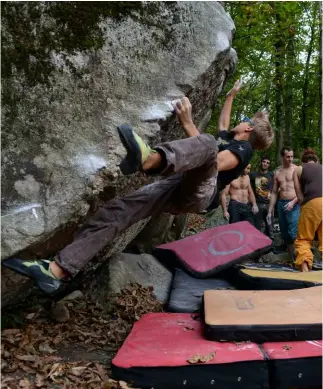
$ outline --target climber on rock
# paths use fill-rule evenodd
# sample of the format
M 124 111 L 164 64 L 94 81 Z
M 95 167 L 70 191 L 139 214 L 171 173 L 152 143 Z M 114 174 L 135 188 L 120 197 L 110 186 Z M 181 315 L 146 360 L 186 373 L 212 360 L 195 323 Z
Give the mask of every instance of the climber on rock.
M 120 233 L 137 222 L 158 213 L 167 212 L 172 214 L 197 213 L 207 208 L 219 191 L 239 176 L 250 162 L 254 149 L 265 150 L 271 145 L 274 135 L 267 114 L 263 112 L 257 112 L 251 120 L 247 116 L 232 130 L 228 132 L 233 98 L 239 91 L 239 81 L 234 86 L 227 96 L 219 118 L 219 131 L 217 140 L 213 135 L 200 133 L 192 121 L 192 108 L 187 96 L 174 104 L 176 114 L 188 138 L 163 143 L 152 148 L 143 141 L 128 124 L 118 127 L 119 136 L 128 153 L 119 166 L 124 176 L 140 171 L 148 175 L 158 174 L 167 177 L 123 197 L 113 199 L 98 209 L 84 224 L 77 233 L 73 242 L 60 251 L 54 258 L 35 260 L 24 260 L 17 258 L 9 258 L 1 263 L 6 267 L 35 280 L 38 287 L 47 294 L 54 294 L 59 291 L 62 283 L 82 270 L 91 259 Z

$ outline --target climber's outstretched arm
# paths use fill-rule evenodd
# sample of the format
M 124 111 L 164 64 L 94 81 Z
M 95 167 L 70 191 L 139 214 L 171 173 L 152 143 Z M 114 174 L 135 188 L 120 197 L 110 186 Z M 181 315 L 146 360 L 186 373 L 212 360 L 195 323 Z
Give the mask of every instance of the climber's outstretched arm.
M 228 93 L 226 97 L 225 102 L 221 111 L 218 123 L 218 131 L 220 131 L 224 130 L 228 131 L 230 126 L 230 119 L 233 100 L 238 92 L 240 91 L 240 82 L 241 81 L 237 80 L 234 85 L 234 86 Z

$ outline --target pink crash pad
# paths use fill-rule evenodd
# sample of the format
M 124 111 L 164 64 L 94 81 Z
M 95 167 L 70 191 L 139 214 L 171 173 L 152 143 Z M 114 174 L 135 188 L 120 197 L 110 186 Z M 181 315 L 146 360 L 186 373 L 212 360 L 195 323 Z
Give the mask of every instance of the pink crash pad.
M 258 345 L 253 343 L 239 343 L 215 342 L 206 340 L 203 335 L 203 326 L 201 321 L 194 320 L 191 314 L 183 313 L 152 313 L 143 316 L 134 326 L 130 334 L 112 362 L 113 375 L 119 380 L 132 381 L 136 387 L 161 389 L 167 387 L 174 389 L 183 387 L 190 388 L 209 388 L 212 381 L 215 387 L 241 388 L 241 381 L 246 388 L 268 388 L 267 382 L 268 378 L 267 364 L 263 354 Z M 213 354 L 209 361 L 202 363 L 192 363 L 188 361 L 197 355 L 204 356 Z
M 304 388 L 316 388 L 321 387 L 322 381 L 322 340 L 313 340 L 311 341 L 277 342 L 273 343 L 268 342 L 263 344 L 263 349 L 269 360 L 269 370 L 273 387 L 277 389 Z
M 240 222 L 222 226 L 207 230 L 180 240 L 158 246 L 152 254 L 167 264 L 179 262 L 188 271 L 198 278 L 205 278 L 213 275 L 235 264 L 245 260 L 255 258 L 269 250 L 272 244 L 272 241 L 248 222 Z

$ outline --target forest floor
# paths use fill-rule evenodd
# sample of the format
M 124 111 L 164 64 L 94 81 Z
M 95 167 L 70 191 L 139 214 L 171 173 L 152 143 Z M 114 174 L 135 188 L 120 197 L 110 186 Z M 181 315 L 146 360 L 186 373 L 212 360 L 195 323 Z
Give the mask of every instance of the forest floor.
M 37 301 L 31 301 L 15 307 L 13 311 L 7 310 L 2 320 L 1 369 L 2 369 L 1 388 L 6 389 L 60 388 L 67 389 L 79 388 L 98 389 L 129 388 L 128 383 L 112 380 L 111 361 L 129 333 L 133 325 L 143 314 L 151 312 L 163 312 L 163 307 L 153 296 L 153 288 L 144 288 L 136 284 L 127 289 L 123 290 L 116 300 L 112 313 L 106 313 L 102 307 L 88 300 L 83 296 L 65 302 L 67 308 L 68 320 L 59 323 L 53 319 L 53 309 L 46 308 Z M 192 235 L 225 222 L 219 220 L 219 215 L 216 213 L 208 217 L 201 215 L 189 215 L 187 226 L 184 236 Z M 57 304 L 55 309 L 64 309 L 64 305 Z
M 16 324 L 10 328 L 2 329 L 1 360 L 2 375 L 1 380 L 1 388 L 6 389 L 59 388 L 68 389 L 77 388 L 100 389 L 129 388 L 128 383 L 111 379 L 111 361 L 130 331 L 134 323 L 144 314 L 150 312 L 161 312 L 164 307 L 152 296 L 152 288 L 144 288 L 136 284 L 121 293 L 115 303 L 113 314 L 108 314 L 99 306 L 83 298 L 78 298 L 67 303 L 69 318 L 65 323 L 57 323 L 51 318 L 50 310 L 46 310 L 40 305 L 28 304 L 29 308 L 21 307 L 21 312 L 15 312 L 20 316 L 20 325 L 16 319 Z

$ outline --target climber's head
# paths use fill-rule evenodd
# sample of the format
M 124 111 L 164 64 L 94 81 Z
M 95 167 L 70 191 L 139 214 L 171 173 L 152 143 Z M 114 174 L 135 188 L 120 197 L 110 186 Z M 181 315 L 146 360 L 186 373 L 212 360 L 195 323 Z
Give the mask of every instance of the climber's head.
M 242 122 L 232 129 L 234 134 L 234 138 L 238 140 L 249 140 L 253 148 L 253 149 L 264 150 L 270 147 L 274 139 L 274 133 L 271 127 L 267 113 L 263 112 L 257 112 L 252 119 L 246 116 L 243 118 Z

